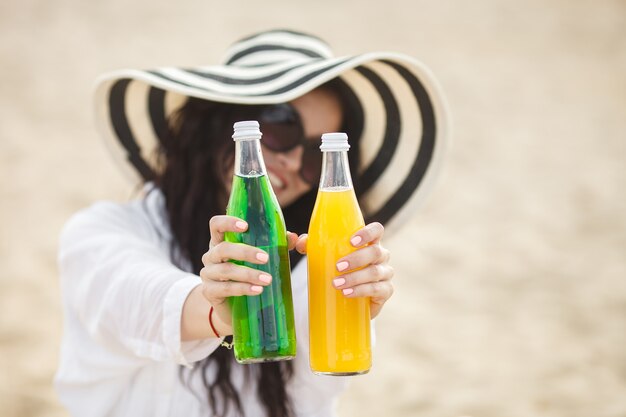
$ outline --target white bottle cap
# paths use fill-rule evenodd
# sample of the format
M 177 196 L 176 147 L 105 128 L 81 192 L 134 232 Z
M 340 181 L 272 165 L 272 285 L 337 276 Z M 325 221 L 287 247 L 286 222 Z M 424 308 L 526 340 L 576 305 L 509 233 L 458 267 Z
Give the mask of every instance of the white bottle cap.
M 348 137 L 346 133 L 340 132 L 334 133 L 326 133 L 322 135 L 322 143 L 319 149 L 323 152 L 332 151 L 345 151 L 349 150 L 350 146 L 348 143 Z
M 262 134 L 260 130 L 260 126 L 258 121 L 253 120 L 249 121 L 242 121 L 234 123 L 233 127 L 234 131 L 232 137 L 234 141 L 241 140 L 248 140 L 261 139 Z

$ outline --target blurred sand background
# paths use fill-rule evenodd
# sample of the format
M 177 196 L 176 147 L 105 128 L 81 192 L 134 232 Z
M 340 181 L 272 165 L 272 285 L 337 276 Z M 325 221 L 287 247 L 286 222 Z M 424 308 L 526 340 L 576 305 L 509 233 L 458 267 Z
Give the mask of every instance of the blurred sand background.
M 626 417 L 626 2 L 617 0 L 387 1 L 244 2 L 136 1 L 5 0 L 0 3 L 0 416 L 66 416 L 51 387 L 62 329 L 56 260 L 57 238 L 62 225 L 73 212 L 100 199 L 127 200 L 134 191 L 110 159 L 92 124 L 92 84 L 97 74 L 122 67 L 191 66 L 217 62 L 229 43 L 260 28 L 289 27 L 315 32 L 328 40 L 338 55 L 373 50 L 395 50 L 413 55 L 429 65 L 444 87 L 453 117 L 452 134 L 445 168 L 430 199 L 403 231 L 384 242 L 392 250 L 397 290 L 378 321 L 378 344 L 373 372 L 357 379 L 340 403 L 340 416 L 524 417 L 529 416 Z

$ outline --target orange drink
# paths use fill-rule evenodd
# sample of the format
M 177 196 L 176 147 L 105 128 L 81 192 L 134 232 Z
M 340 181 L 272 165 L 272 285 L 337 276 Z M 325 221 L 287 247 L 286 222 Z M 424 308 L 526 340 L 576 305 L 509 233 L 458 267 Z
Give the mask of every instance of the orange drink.
M 349 375 L 366 373 L 371 368 L 370 319 L 370 299 L 365 297 L 349 298 L 333 286 L 332 280 L 350 271 L 339 272 L 336 267 L 337 260 L 357 249 L 350 244 L 351 236 L 365 225 L 350 179 L 346 148 L 343 152 L 325 151 L 321 182 L 309 227 L 309 236 L 307 246 L 309 305 L 310 365 L 314 373 L 336 375 Z M 342 169 L 345 179 L 335 178 Z M 330 175 L 335 177 L 324 179 Z

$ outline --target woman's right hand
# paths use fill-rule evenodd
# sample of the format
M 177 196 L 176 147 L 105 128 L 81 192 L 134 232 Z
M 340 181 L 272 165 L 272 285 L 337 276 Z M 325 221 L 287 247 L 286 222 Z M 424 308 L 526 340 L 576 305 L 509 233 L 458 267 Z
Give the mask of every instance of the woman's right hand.
M 224 325 L 218 327 L 221 336 L 232 334 L 232 321 L 230 308 L 227 302 L 227 297 L 246 295 L 254 296 L 260 294 L 265 286 L 271 283 L 272 277 L 267 273 L 233 263 L 228 261 L 243 261 L 254 264 L 265 264 L 268 260 L 268 254 L 262 250 L 249 245 L 224 241 L 224 233 L 229 232 L 243 233 L 249 228 L 246 222 L 236 217 L 225 215 L 219 215 L 211 218 L 209 223 L 211 239 L 209 245 L 209 249 L 202 257 L 203 267 L 199 273 L 202 280 L 202 294 L 214 309 L 214 313 Z M 298 236 L 293 233 L 288 233 L 289 247 L 293 249 Z

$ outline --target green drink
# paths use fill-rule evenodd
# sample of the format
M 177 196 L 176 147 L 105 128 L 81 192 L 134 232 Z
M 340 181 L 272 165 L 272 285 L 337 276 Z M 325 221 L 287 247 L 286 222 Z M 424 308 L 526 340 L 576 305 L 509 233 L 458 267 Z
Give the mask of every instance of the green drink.
M 236 148 L 235 174 L 226 214 L 246 220 L 249 229 L 243 233 L 227 232 L 224 239 L 229 242 L 241 243 L 260 248 L 270 256 L 267 264 L 255 264 L 238 261 L 234 263 L 268 273 L 272 276 L 271 284 L 264 287 L 261 294 L 253 296 L 238 296 L 229 298 L 232 314 L 235 359 L 241 363 L 249 363 L 292 359 L 296 353 L 296 343 L 289 260 L 285 222 L 280 207 L 267 177 L 260 149 L 259 139 L 237 139 L 237 123 L 235 132 Z

